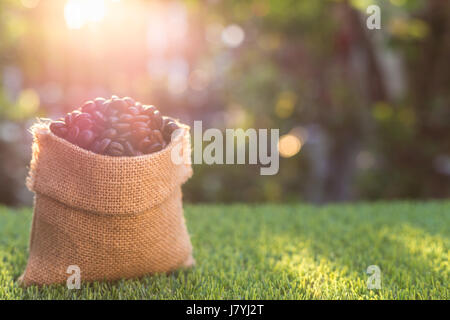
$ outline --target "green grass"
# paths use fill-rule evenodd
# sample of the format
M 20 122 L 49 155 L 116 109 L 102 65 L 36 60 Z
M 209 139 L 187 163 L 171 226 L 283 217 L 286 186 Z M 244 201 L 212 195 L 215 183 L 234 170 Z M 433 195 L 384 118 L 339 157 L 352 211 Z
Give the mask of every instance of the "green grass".
M 83 285 L 82 289 L 69 291 L 63 286 L 21 289 L 16 281 L 25 267 L 27 256 L 27 248 L 31 217 L 31 209 L 14 210 L 0 207 L 0 299 L 449 299 L 450 201 L 440 202 L 414 203 L 401 202 L 347 205 L 334 205 L 319 207 L 304 205 L 185 205 L 185 212 L 194 247 L 197 264 L 195 268 L 166 275 L 156 275 L 139 280 L 123 280 L 114 284 L 98 283 Z M 369 265 L 379 265 L 382 275 L 382 290 L 369 290 L 366 283 L 368 276 L 365 271 Z

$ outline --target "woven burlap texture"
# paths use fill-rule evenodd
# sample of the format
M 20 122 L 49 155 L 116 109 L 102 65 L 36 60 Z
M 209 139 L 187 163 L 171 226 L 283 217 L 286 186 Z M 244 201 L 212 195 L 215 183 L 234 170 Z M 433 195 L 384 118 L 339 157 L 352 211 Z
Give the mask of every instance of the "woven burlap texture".
M 113 157 L 95 154 L 80 148 L 52 134 L 48 128 L 48 123 L 40 122 L 32 127 L 33 138 L 32 157 L 27 185 L 35 194 L 33 218 L 30 239 L 28 264 L 19 282 L 23 285 L 41 285 L 66 282 L 69 275 L 66 270 L 73 264 L 81 269 L 81 280 L 86 282 L 140 277 L 149 274 L 169 271 L 193 265 L 192 248 L 183 213 L 181 185 L 191 177 L 192 171 L 190 160 L 191 149 L 189 127 L 183 125 L 179 133 L 166 148 L 154 154 L 135 157 Z M 172 149 L 185 157 L 183 163 L 179 164 L 171 159 Z

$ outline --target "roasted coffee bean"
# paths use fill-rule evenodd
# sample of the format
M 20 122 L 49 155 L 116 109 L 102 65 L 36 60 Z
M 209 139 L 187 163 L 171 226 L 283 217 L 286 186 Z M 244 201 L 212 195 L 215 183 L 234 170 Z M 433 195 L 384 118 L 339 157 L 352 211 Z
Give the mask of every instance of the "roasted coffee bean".
M 137 107 L 134 107 L 132 106 L 128 108 L 127 111 L 129 114 L 134 115 L 134 116 L 139 115 L 140 112 Z
M 155 143 L 151 145 L 145 149 L 145 153 L 148 154 L 160 151 L 161 149 L 162 151 L 162 145 L 159 143 Z
M 123 148 L 124 146 L 125 154 L 129 156 L 134 156 L 135 154 L 135 150 L 132 145 L 129 141 L 126 140 L 122 142 Z
M 139 122 L 134 122 L 131 124 L 131 128 L 133 129 L 142 128 L 147 128 L 147 124 L 145 122 L 141 122 L 137 121 Z
M 162 125 L 162 118 L 161 114 L 159 110 L 155 110 L 157 111 L 154 111 L 152 116 L 151 117 L 151 121 L 150 125 L 152 129 L 160 129 Z
M 96 122 L 101 125 L 104 125 L 107 121 L 107 119 L 103 113 L 99 111 L 94 111 L 92 115 L 92 117 L 94 120 Z
M 79 127 L 75 126 L 73 126 L 69 128 L 66 138 L 69 142 L 75 143 L 78 137 L 80 131 Z
M 50 124 L 50 128 L 51 130 L 56 129 L 62 128 L 66 127 L 66 123 L 62 121 L 58 120 L 60 121 L 54 121 Z
M 101 133 L 101 138 L 105 138 L 114 139 L 117 135 L 117 130 L 113 128 L 109 128 L 105 130 L 104 130 L 102 134 Z
M 119 117 L 120 122 L 130 122 L 135 121 L 135 117 L 131 114 L 127 113 L 123 114 Z
M 131 132 L 133 137 L 136 139 L 134 140 L 139 140 L 150 135 L 152 130 L 147 127 L 140 127 L 136 129 L 135 129 Z
M 124 153 L 124 148 L 121 143 L 114 141 L 110 143 L 106 151 L 106 154 L 112 156 L 122 156 Z
M 52 132 L 54 134 L 62 138 L 64 138 L 66 135 L 68 131 L 68 130 L 65 123 L 61 121 L 55 121 L 50 124 L 50 129 Z
M 66 113 L 65 120 L 64 118 L 65 123 L 67 126 L 71 126 L 73 124 L 74 118 L 75 117 L 72 113 L 68 113 L 67 115 Z
M 101 136 L 106 129 L 107 131 L 107 128 L 99 124 L 95 124 L 91 129 L 95 134 L 97 136 Z
M 150 138 L 146 137 L 145 138 L 141 140 L 138 144 L 138 149 L 143 152 L 145 152 L 145 150 L 152 145 L 152 142 Z
M 117 100 L 112 100 L 109 106 L 109 108 L 111 108 L 120 111 L 118 112 L 122 112 L 124 111 L 128 108 L 128 104 L 124 101 L 120 99 L 115 99 Z
M 84 130 L 79 133 L 77 140 L 78 145 L 81 147 L 88 149 L 90 145 L 91 145 L 95 138 L 93 131 L 89 130 Z
M 158 130 L 154 130 L 153 129 L 152 134 L 153 139 L 162 145 L 164 143 L 164 139 L 160 131 Z
M 82 112 L 84 113 L 77 114 L 74 119 L 73 121 L 74 125 L 78 126 L 81 130 L 91 128 L 92 124 L 92 118 L 90 114 L 88 113 Z
M 99 153 L 98 151 L 98 147 L 100 143 L 101 142 L 97 140 L 93 140 L 95 141 L 91 144 L 91 146 L 89 150 L 95 153 Z
M 82 112 L 91 113 L 95 111 L 96 109 L 96 105 L 94 101 L 88 101 L 81 107 Z
M 140 102 L 136 102 L 135 106 L 134 107 L 138 110 L 139 114 L 143 114 L 144 113 L 144 109 L 142 104 Z
M 117 123 L 113 123 L 112 126 L 115 129 L 119 132 L 127 132 L 125 131 L 130 130 L 131 125 L 129 123 L 125 123 L 119 122 Z
M 130 97 L 124 97 L 123 100 L 124 101 L 130 106 L 134 106 L 136 102 L 135 101 L 135 100 Z
M 111 139 L 105 138 L 101 140 L 100 139 L 98 146 L 97 153 L 104 154 L 106 150 L 112 141 Z
M 176 130 L 179 129 L 178 125 L 174 122 L 173 121 L 169 121 L 168 123 L 164 125 L 163 130 L 163 134 L 165 139 L 170 142 L 172 133 Z
M 152 115 L 153 117 L 154 112 L 157 111 L 156 107 L 155 107 L 152 105 L 144 105 L 142 107 L 143 109 L 143 113 L 151 117 Z
M 105 103 L 107 106 L 105 108 L 104 114 L 108 116 L 115 116 L 119 114 L 119 111 L 116 109 L 110 107 L 110 103 L 106 102 Z
M 105 99 L 102 104 L 103 107 L 105 111 L 110 108 L 109 107 L 109 106 L 112 100 L 110 99 Z
M 101 98 L 103 97 L 98 97 L 94 99 L 94 101 L 96 105 L 96 106 L 100 108 L 103 105 L 106 100 L 107 99 Z
M 122 132 L 118 134 L 117 138 L 128 140 L 132 138 L 132 132 L 128 131 L 124 132 Z
M 138 115 L 134 117 L 133 121 L 138 122 L 148 122 L 150 119 L 150 117 L 146 115 Z
M 120 118 L 116 116 L 111 116 L 108 118 L 108 122 L 111 124 L 114 124 L 119 122 L 120 120 Z

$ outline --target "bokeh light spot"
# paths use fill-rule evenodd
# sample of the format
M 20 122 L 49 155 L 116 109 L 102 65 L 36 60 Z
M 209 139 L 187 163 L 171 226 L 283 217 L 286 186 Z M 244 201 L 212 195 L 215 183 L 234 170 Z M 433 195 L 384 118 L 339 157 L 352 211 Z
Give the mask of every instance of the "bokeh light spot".
M 391 118 L 393 113 L 392 109 L 387 103 L 383 102 L 379 102 L 375 104 L 375 106 L 373 110 L 373 114 L 374 118 L 380 121 L 385 121 Z
M 282 157 L 287 158 L 291 157 L 297 154 L 300 150 L 302 146 L 302 144 L 299 138 L 294 135 L 290 134 L 286 134 L 288 135 L 283 135 L 280 139 L 278 145 L 279 152 Z
M 245 37 L 245 34 L 243 30 L 240 26 L 234 24 L 226 27 L 222 32 L 222 41 L 228 46 L 234 48 L 234 47 L 238 47 L 243 41 Z
M 18 97 L 15 108 L 9 108 L 9 116 L 13 119 L 22 119 L 30 117 L 36 114 L 38 110 L 40 103 L 40 99 L 38 94 L 35 90 L 31 89 L 26 89 L 21 91 Z
M 64 10 L 64 15 L 67 27 L 70 29 L 79 29 L 84 26 L 88 22 L 99 22 L 104 18 L 105 14 L 105 5 L 104 0 L 68 0 L 65 5 Z
M 294 108 L 297 98 L 296 94 L 292 92 L 288 91 L 283 91 L 279 96 L 275 106 L 275 111 L 276 115 L 280 118 L 287 118 L 291 116 L 294 110 Z

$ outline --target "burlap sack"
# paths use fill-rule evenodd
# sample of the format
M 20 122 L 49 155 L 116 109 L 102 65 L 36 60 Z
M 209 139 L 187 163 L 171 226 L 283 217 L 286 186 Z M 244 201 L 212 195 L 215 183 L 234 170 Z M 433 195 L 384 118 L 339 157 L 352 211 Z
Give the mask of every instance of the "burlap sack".
M 193 265 L 192 249 L 183 214 L 181 185 L 191 176 L 189 127 L 185 126 L 167 147 L 158 153 L 136 157 L 113 157 L 98 155 L 80 148 L 52 134 L 44 122 L 32 127 L 34 138 L 33 151 L 27 187 L 35 193 L 35 199 L 28 262 L 20 281 L 22 285 L 65 283 L 70 275 L 66 272 L 70 265 L 77 265 L 81 271 L 81 281 L 112 280 L 137 277 L 158 272 L 166 272 Z M 183 164 L 175 164 L 171 159 L 171 151 L 176 146 L 184 150 L 185 160 Z

